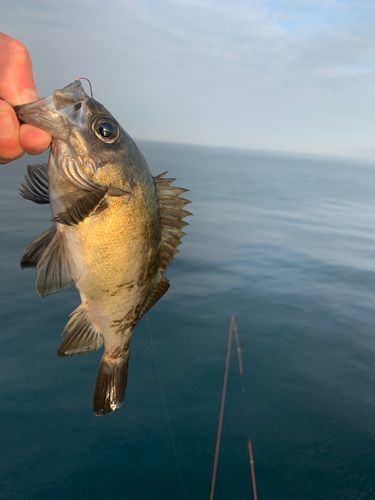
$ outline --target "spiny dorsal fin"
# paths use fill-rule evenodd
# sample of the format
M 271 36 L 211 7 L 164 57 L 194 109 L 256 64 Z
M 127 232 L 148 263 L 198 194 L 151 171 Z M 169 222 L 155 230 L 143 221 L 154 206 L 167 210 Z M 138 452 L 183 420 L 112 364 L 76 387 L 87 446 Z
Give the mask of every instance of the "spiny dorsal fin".
M 100 186 L 95 190 L 89 192 L 83 196 L 78 198 L 71 206 L 67 208 L 65 212 L 59 212 L 52 220 L 62 224 L 70 226 L 78 224 L 91 215 L 103 200 L 109 189 L 109 186 Z
M 25 252 L 22 258 L 21 257 L 20 265 L 22 269 L 27 268 L 36 268 L 39 261 L 41 257 L 53 238 L 56 233 L 56 228 L 53 226 L 40 235 L 27 245 Z
M 175 179 L 164 178 L 166 172 L 154 178 L 159 205 L 159 215 L 161 226 L 160 256 L 159 259 L 159 272 L 163 275 L 173 259 L 175 254 L 178 253 L 177 247 L 181 244 L 181 237 L 185 234 L 181 229 L 188 224 L 181 219 L 193 214 L 182 208 L 191 201 L 178 197 L 183 193 L 189 190 L 172 186 L 171 184 Z
M 22 188 L 19 189 L 20 194 L 23 198 L 34 202 L 38 204 L 48 204 L 50 203 L 48 187 L 47 164 L 37 164 L 35 165 L 27 165 L 27 175 L 24 176 L 27 185 L 21 183 Z
M 76 282 L 79 278 L 74 263 L 69 254 L 63 232 L 60 229 L 55 235 L 40 259 L 37 266 L 38 272 L 36 283 L 36 289 L 41 298 L 54 293 L 57 293 L 68 288 Z
M 169 287 L 169 281 L 163 276 L 174 257 L 178 252 L 177 247 L 182 243 L 180 240 L 185 234 L 181 229 L 188 224 L 181 220 L 185 217 L 192 214 L 182 208 L 191 201 L 178 197 L 183 193 L 189 190 L 170 186 L 175 179 L 163 179 L 166 172 L 154 178 L 155 188 L 159 206 L 159 217 L 161 228 L 161 235 L 159 259 L 158 270 L 155 284 L 141 312 L 140 317 L 147 313 L 156 302 L 165 294 Z
M 66 357 L 97 351 L 103 344 L 103 340 L 102 336 L 91 323 L 87 316 L 87 311 L 85 306 L 81 304 L 71 315 L 71 317 L 64 329 L 63 334 L 67 332 L 67 334 L 59 348 L 57 353 L 59 357 Z

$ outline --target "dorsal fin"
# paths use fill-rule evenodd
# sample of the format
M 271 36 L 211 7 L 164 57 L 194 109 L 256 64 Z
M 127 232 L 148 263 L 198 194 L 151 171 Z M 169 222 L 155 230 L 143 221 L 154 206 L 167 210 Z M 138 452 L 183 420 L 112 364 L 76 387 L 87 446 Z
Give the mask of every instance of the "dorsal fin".
M 23 198 L 34 202 L 38 204 L 48 204 L 50 203 L 48 187 L 47 164 L 37 164 L 35 165 L 27 165 L 27 175 L 24 176 L 26 184 L 21 183 L 21 187 L 19 190 L 20 194 Z
M 189 191 L 185 189 L 171 186 L 171 183 L 176 179 L 165 179 L 164 176 L 167 172 L 154 177 L 155 190 L 159 206 L 159 217 L 161 229 L 161 234 L 158 269 L 155 284 L 141 312 L 140 318 L 165 294 L 169 287 L 169 281 L 163 276 L 175 255 L 178 252 L 177 247 L 182 243 L 180 240 L 185 234 L 181 229 L 188 224 L 181 219 L 192 214 L 182 208 L 191 201 L 178 197 L 183 193 Z
M 148 297 L 148 298 L 140 314 L 139 319 L 149 311 L 152 307 L 167 291 L 170 285 L 168 279 L 163 276 L 159 273 L 158 273 L 156 282 Z
M 81 197 L 77 198 L 71 206 L 67 207 L 65 212 L 60 212 L 51 220 L 62 224 L 70 226 L 78 224 L 91 215 L 101 203 L 109 190 L 109 186 L 101 186 L 93 191 L 91 191 Z
M 163 275 L 173 259 L 175 254 L 178 253 L 177 247 L 181 244 L 181 237 L 185 234 L 181 229 L 188 224 L 181 219 L 193 214 L 183 209 L 183 207 L 191 202 L 189 200 L 178 197 L 183 193 L 189 190 L 172 186 L 170 185 L 175 179 L 164 178 L 166 172 L 154 178 L 156 192 L 159 204 L 159 217 L 161 225 L 160 258 L 159 256 L 159 272 Z

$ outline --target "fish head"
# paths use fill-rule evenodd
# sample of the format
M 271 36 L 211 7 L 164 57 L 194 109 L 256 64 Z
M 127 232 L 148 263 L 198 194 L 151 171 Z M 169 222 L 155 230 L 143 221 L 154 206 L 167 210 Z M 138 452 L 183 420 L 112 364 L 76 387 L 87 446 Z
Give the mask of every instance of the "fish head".
M 69 180 L 82 189 L 93 189 L 94 183 L 100 183 L 98 177 L 98 169 L 105 166 L 108 174 L 112 178 L 123 168 L 125 159 L 132 155 L 135 145 L 131 138 L 121 127 L 117 121 L 103 105 L 88 95 L 84 90 L 80 81 L 76 80 L 65 88 L 56 90 L 52 96 L 43 98 L 38 101 L 18 106 L 14 108 L 20 122 L 35 126 L 49 133 L 52 137 L 52 154 L 60 167 L 60 172 Z

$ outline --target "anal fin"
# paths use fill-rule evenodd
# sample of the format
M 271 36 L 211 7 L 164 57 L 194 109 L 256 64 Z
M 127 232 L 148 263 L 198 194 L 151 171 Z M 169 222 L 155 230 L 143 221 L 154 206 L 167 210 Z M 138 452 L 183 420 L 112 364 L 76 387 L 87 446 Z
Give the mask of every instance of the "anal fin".
M 21 259 L 20 264 L 22 269 L 27 268 L 36 268 L 39 261 L 41 257 L 55 235 L 56 234 L 56 230 L 54 226 L 53 226 L 40 235 L 27 245 L 25 252 Z
M 66 211 L 58 213 L 52 220 L 62 224 L 70 226 L 78 224 L 90 216 L 101 203 L 110 188 L 107 186 L 101 186 L 96 189 L 87 193 L 83 196 L 78 198 L 71 206 L 66 208 Z
M 103 344 L 103 339 L 100 333 L 92 324 L 87 315 L 87 311 L 85 305 L 80 305 L 71 315 L 71 317 L 64 329 L 63 333 L 67 332 L 65 337 L 57 352 L 59 357 L 67 357 L 97 351 Z
M 55 235 L 41 257 L 37 265 L 38 273 L 36 283 L 36 290 L 42 299 L 46 296 L 66 289 L 73 285 L 79 278 L 76 268 L 67 248 L 65 238 L 63 233 L 60 229 Z

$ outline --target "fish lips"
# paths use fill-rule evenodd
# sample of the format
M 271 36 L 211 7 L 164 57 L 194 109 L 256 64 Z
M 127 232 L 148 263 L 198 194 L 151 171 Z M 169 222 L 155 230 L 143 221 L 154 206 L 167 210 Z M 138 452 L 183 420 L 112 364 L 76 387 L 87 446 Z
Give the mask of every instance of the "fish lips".
M 69 138 L 69 128 L 66 122 L 72 120 L 82 106 L 82 102 L 88 98 L 79 80 L 76 81 L 66 87 L 55 91 L 53 96 L 46 97 L 34 102 L 13 107 L 20 122 L 21 123 L 26 123 L 42 129 L 57 139 L 65 141 Z

